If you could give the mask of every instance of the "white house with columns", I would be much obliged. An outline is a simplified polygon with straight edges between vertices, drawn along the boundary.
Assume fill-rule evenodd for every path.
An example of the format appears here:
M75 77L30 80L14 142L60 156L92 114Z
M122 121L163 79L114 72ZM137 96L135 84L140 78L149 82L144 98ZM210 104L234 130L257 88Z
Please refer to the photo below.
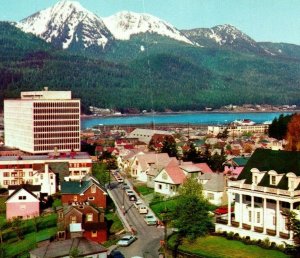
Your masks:
M288 222L287 211L294 211L299 219L300 193L300 152L282 151L277 151L265 149L257 149L251 157L236 181L228 181L228 187L227 192L228 196L235 195L233 202L228 198L228 214L227 219L216 218L216 232L224 231L237 233L242 237L248 236L252 239L258 240L259 239L263 240L267 238L272 242L278 244L294 244L293 237L293 232L289 229ZM232 204L234 208L234 212L230 212Z

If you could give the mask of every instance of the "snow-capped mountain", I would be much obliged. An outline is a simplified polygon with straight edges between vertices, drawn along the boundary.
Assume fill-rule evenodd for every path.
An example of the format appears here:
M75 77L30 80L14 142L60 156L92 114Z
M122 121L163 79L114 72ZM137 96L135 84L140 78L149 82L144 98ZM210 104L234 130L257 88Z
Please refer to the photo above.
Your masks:
M104 48L109 43L116 39L121 40L129 40L132 35L143 33L154 33L187 43L192 44L192 42L188 39L178 30L173 26L158 18L148 14L141 14L130 12L121 12L103 19L82 7L77 1L63 0L54 5L54 6L38 12L20 21L16 26L27 33L31 33L58 47L61 47L65 49L76 46L76 47L85 48L96 46Z
M154 16L148 14L131 12L127 11L123 11L116 14L103 19L106 26L114 36L117 40L129 40L132 35L136 35L142 33L154 33L187 43L192 44L192 42L173 26L170 24Z
M84 8L77 2L73 1L61 1L51 7L36 13L24 19L17 24L17 26L27 33L32 33L48 42L52 43L54 45L65 49L70 47L73 44L77 44L81 45L85 48L92 46L98 46L104 48L110 39L114 38L103 22L102 19Z
M201 28L189 30L182 30L181 32L192 41L197 44L208 47L213 47L211 46L220 47L227 47L232 49L245 51L265 53L266 54L271 54L265 49L260 46L257 42L247 35L235 27L231 25L226 24L224 25L220 25L210 28Z

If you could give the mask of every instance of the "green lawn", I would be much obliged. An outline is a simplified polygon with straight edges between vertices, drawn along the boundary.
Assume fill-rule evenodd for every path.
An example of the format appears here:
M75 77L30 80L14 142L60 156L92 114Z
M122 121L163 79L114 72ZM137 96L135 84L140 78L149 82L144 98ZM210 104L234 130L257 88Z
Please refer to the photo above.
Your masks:
M23 240L18 241L10 243L5 243L4 245L5 253L5 257L9 257L18 256L18 257L22 254L29 252L32 249L36 247L36 240L41 239L45 239L55 235L57 231L57 227L54 227L46 229L40 231L36 233L35 232L25 235Z
M123 229L123 225L116 212L107 212L105 215L106 221L107 219L107 224L109 231L110 234L113 234L118 232Z
M152 188L150 188L144 185L136 185L135 187L136 191L140 193L142 195L146 195L154 193L154 189Z
M279 251L264 249L258 246L252 245L246 245L239 241L231 240L227 240L226 238L218 236L208 236L199 238L193 243L186 241L180 246L180 250L185 251L192 253L209 258L286 258L291 257ZM169 245L173 246L175 238L173 235L169 240Z
M150 206L154 213L161 219L162 219L161 213L164 213L166 211L170 212L171 211L175 208L174 207L176 200L177 199L173 198L171 199L165 200L157 202L151 203Z

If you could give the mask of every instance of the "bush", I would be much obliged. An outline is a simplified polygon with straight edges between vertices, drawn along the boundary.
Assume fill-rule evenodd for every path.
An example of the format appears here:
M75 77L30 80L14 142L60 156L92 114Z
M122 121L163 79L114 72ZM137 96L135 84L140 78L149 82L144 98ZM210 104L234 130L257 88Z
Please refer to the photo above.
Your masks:
M238 233L235 233L233 237L234 240L240 240L241 239Z
M252 242L250 238L250 236L247 236L243 238L243 242L247 245L253 244L252 243Z
M227 234L227 239L229 240L233 240L234 234L234 232L230 232L228 233Z

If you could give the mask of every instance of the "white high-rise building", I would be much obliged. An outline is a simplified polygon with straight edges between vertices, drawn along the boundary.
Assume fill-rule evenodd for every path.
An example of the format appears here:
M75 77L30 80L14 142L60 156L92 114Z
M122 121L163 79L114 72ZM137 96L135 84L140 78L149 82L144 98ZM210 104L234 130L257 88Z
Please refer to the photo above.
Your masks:
M45 91L21 92L21 99L10 99L4 100L4 122L5 144L6 146L19 148L21 150L32 154L54 152L52 151L63 152L72 150L76 151L80 150L80 99L72 99L71 95L71 91L50 91L45 87Z

